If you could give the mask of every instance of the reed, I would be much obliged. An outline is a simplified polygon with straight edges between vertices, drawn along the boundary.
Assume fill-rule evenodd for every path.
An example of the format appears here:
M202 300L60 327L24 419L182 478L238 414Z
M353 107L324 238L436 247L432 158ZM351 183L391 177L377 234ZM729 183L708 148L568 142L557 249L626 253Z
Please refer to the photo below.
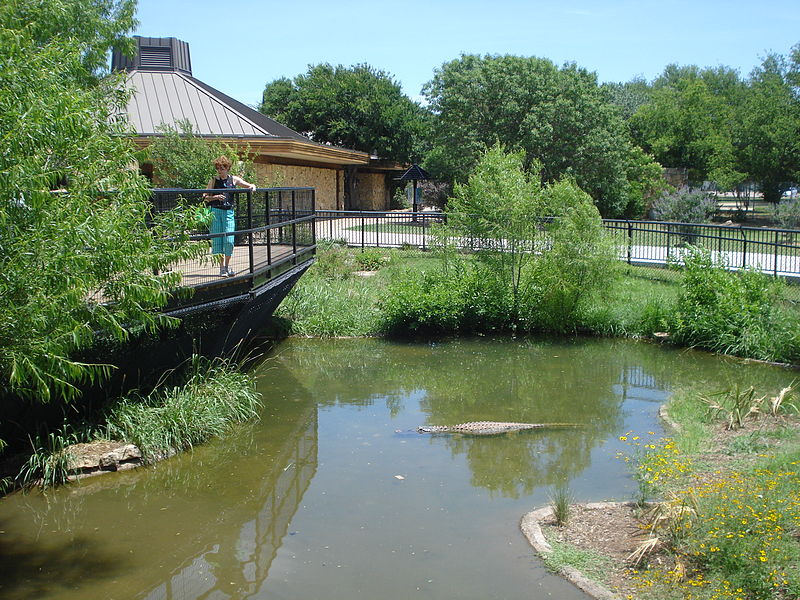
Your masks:
M59 430L38 434L34 438L30 438L31 446L31 454L20 470L15 479L15 483L23 487L38 487L45 489L59 486L68 481L70 474L70 466L71 458L67 450L69 445L79 442L79 434L66 423ZM7 481L5 486L6 490L11 489L11 482Z
M562 482L555 486L550 496L550 504L556 523L560 527L565 526L568 522L570 515L571 505L574 499L566 483Z
M234 423L243 422L257 417L261 406L260 395L256 390L253 381L248 375L236 371L232 363L194 358L192 362L191 373L185 385L158 388L148 396L130 396L121 400L112 409L107 419L106 434L109 439L122 439L138 445L146 461L154 461L202 443L212 437L225 434Z

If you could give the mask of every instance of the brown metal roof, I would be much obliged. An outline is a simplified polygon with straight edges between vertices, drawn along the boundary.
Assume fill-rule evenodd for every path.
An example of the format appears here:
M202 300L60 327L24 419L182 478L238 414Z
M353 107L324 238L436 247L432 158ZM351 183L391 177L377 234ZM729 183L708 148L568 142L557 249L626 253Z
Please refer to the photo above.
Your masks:
M175 127L178 121L187 119L196 135L216 137L228 143L244 140L252 151L285 158L335 164L366 165L370 160L369 154L363 152L317 143L196 79L177 71L130 70L125 86L133 91L127 105L128 120L134 128L137 144L147 145L149 138L164 134L158 130L161 125Z
M179 120L186 120L191 124L195 134L203 136L218 136L231 137L250 136L285 137L309 141L302 136L264 116L259 122L238 110L225 100L232 100L219 93L212 93L212 89L191 77L175 71L137 71L129 72L126 87L133 90L127 109L130 121L138 134L145 136L159 134L159 127L165 125L174 126Z

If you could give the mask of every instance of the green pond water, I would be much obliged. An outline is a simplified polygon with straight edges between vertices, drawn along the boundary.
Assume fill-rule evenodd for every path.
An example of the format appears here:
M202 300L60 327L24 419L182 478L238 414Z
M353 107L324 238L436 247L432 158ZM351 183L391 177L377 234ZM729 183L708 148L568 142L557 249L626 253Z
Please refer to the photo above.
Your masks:
M545 570L518 529L520 518L528 511L546 505L555 484L565 480L577 500L631 499L636 487L618 453L631 450L617 437L628 431L663 434L656 412L672 390L691 382L714 392L739 383L772 394L793 380L795 373L781 368L627 341L480 338L433 343L394 343L378 340L290 340L277 345L257 371L265 408L260 422L237 429L231 436L151 467L90 479L47 493L15 494L0 500L0 596L4 599L359 599L448 599L587 598L580 591ZM420 424L451 424L475 420L582 423L579 430L539 430L494 437L432 436L413 432Z

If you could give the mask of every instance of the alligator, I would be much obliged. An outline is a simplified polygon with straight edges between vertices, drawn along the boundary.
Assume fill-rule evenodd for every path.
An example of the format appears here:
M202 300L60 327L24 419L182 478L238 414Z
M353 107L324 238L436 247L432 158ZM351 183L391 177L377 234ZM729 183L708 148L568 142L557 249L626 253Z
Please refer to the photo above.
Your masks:
M495 435L524 430L551 428L568 428L579 427L580 425L572 423L523 423L509 422L477 421L448 426L421 426L416 429L420 433L454 433L472 435Z

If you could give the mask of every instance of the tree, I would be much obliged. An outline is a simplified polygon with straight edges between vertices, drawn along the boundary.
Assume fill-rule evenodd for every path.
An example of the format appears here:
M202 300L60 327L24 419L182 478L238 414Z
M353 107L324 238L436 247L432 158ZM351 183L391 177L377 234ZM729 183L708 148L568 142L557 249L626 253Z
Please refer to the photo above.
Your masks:
M635 140L664 166L688 168L690 181L702 183L706 178L715 181L722 189L730 189L744 180L745 174L737 170L733 144L734 116L744 90L736 72L724 67L700 70L694 65L681 67L669 65L661 76L655 80L649 94L649 100L640 106L629 121Z
M156 138L147 149L146 156L152 161L159 184L167 188L205 189L214 173L213 161L222 154L234 161L231 173L253 182L257 181L253 163L246 151L242 152L216 140L208 140L195 135L191 123L187 121L179 121L176 128L166 125L160 128L161 137Z
M524 154L507 152L498 144L487 150L482 156L466 184L456 184L448 212L448 235L476 240L481 251L475 254L475 262L483 267L481 279L489 288L508 290L510 315L529 328L534 323L562 330L573 317L580 301L607 284L616 264L616 252L606 237L599 214L590 197L567 179L544 185L524 167Z
M797 60L790 64L781 55L769 54L750 75L747 92L742 105L736 142L738 154L744 170L760 185L764 200L778 203L787 183L797 177L800 171L800 100L796 80L793 84L793 69L797 69ZM794 50L796 58L798 50L797 45Z
M618 107L621 112L622 117L627 120L643 105L649 101L650 95L650 88L648 83L641 77L637 77L626 83L607 83L603 84L602 88L610 102Z
M56 39L76 41L80 46L78 50L78 59L84 69L82 73L72 73L85 84L96 80L96 76L107 72L109 48L133 51L133 40L125 35L137 25L135 18L136 0L6 0L0 11L2 26L7 30L23 32L34 46L41 47Z
M421 107L404 95L400 86L389 74L365 64L359 64L347 68L341 65L335 67L327 63L309 67L307 73L296 76L293 80L282 78L267 84L259 111L308 136L315 141L355 149L399 161L409 161L418 159L425 124L425 114Z
M176 322L150 310L164 304L179 282L179 274L163 271L173 261L195 257L204 252L204 247L190 245L182 231L188 228L188 217L180 212L151 216L147 183L132 167L135 149L120 116L125 101L120 79L99 77L96 60L130 27L131 20L115 18L116 10L131 6L130 2L40 0L36 2L13 2L0 7L0 245L0 294L7 308L0 317L0 393L46 401L55 396L68 399L79 394L79 384L108 374L108 365L86 364L75 359L76 352L90 345L98 335L125 340L133 329L152 329ZM80 22L103 24L98 33L85 31ZM20 15L31 15L38 21L27 24ZM66 184L64 192L50 191Z
M485 148L499 142L512 151L524 150L526 169L537 162L541 181L555 181L564 176L570 177L593 198L602 213L610 216L640 212L644 202L643 192L657 185L661 174L657 166L632 144L625 125L616 108L597 84L595 75L570 64L558 69L549 60L532 57L463 55L458 59L446 63L436 70L434 77L423 89L433 115L432 147L425 160L426 167L439 177L463 182L476 164ZM643 168L645 161L654 165L652 169Z

